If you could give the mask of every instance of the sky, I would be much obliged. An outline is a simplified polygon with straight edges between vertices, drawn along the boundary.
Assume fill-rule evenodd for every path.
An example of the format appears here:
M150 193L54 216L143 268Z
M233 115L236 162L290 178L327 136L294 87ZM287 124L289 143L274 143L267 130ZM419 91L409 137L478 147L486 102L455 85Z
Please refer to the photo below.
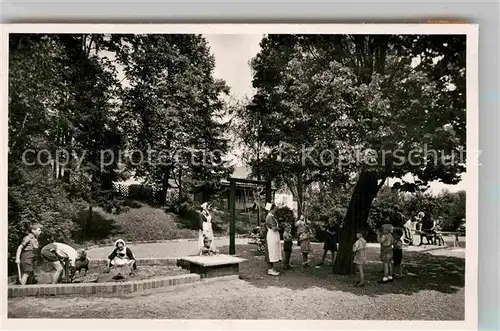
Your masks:
M214 54L216 63L214 74L216 78L224 79L231 90L232 96L239 99L245 96L251 97L253 95L252 82L252 73L248 62L259 52L262 35L249 34L247 35L238 34L238 35L225 34L223 35L204 35L209 44L212 53ZM466 176L463 174L461 183L454 185L448 185L438 182L431 182L429 192L436 194L446 189L453 192L465 189ZM398 181L397 179L389 179L390 185ZM411 181L412 176L408 175L402 178Z

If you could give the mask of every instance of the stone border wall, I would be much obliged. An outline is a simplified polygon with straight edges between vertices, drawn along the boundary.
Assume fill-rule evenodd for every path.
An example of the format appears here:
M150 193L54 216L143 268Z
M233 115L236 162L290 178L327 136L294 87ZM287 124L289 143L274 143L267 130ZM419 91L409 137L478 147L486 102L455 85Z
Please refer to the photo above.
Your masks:
M42 296L59 295L79 295L98 294L131 293L151 289L193 283L200 281L200 276L196 274L186 274L176 276L162 277L119 283L88 283L66 284L47 284L23 286L20 285L8 286L8 297Z

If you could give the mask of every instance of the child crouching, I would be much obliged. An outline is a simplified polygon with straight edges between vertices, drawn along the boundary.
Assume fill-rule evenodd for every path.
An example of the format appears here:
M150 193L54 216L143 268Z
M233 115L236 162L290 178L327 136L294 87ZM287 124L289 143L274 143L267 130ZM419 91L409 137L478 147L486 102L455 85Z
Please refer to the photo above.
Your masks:
M218 254L218 250L211 247L212 240L211 239L205 236L203 238L203 242L204 244L200 251L200 255L203 256L210 256Z

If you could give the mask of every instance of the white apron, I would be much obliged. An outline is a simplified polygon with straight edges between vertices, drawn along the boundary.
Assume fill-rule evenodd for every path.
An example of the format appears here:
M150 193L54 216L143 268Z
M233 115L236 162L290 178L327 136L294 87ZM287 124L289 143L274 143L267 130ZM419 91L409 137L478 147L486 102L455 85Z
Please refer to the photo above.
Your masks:
M213 249L217 248L215 246L213 230L211 221L212 217L209 213L203 215L206 217L207 221L202 223L202 228L199 232L198 249L199 252L204 245L203 238L204 235L212 240L211 247Z
M273 263L281 261L282 257L280 237L279 231L277 230L273 230L268 228L266 239L268 248L268 254L269 262Z

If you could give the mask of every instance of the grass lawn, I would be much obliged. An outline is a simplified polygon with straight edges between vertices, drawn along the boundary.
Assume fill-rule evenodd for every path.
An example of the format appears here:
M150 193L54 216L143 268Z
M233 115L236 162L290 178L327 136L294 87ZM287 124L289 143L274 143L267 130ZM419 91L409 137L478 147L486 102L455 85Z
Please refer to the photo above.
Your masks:
M366 272L368 283L365 288L354 288L355 277L333 275L328 266L317 268L311 267L307 268L297 267L289 271L285 271L278 277L267 276L264 258L256 254L254 245L237 245L237 254L250 260L241 266L241 279L203 284L199 283L174 289L166 289L123 295L41 298L16 298L8 300L8 317L13 318L121 318L208 319L365 319L392 320L464 320L464 280L465 260L458 256L448 256L444 250L440 254L428 253L405 252L405 277L391 284L377 284L382 266L378 261L378 248L369 248L369 262ZM320 260L322 244L313 244L312 260ZM300 265L300 252L296 246L291 264ZM223 247L222 251L227 253L229 247Z
M112 244L118 239L123 239L128 242L197 238L197 232L188 228L191 222L173 213L166 211L162 208L131 200L130 204L134 207L128 207L126 211L118 215L114 214L108 213L99 207L93 207L92 216L89 224L86 223L88 219L88 210L83 210L80 214L78 222L82 228L87 230L82 230L74 234L74 243L71 243L76 247L81 247L90 246L98 244ZM214 231L216 236L224 236L229 235L229 212L225 211L218 211L213 213ZM240 214L236 214L236 234L248 234L256 221L251 216Z

